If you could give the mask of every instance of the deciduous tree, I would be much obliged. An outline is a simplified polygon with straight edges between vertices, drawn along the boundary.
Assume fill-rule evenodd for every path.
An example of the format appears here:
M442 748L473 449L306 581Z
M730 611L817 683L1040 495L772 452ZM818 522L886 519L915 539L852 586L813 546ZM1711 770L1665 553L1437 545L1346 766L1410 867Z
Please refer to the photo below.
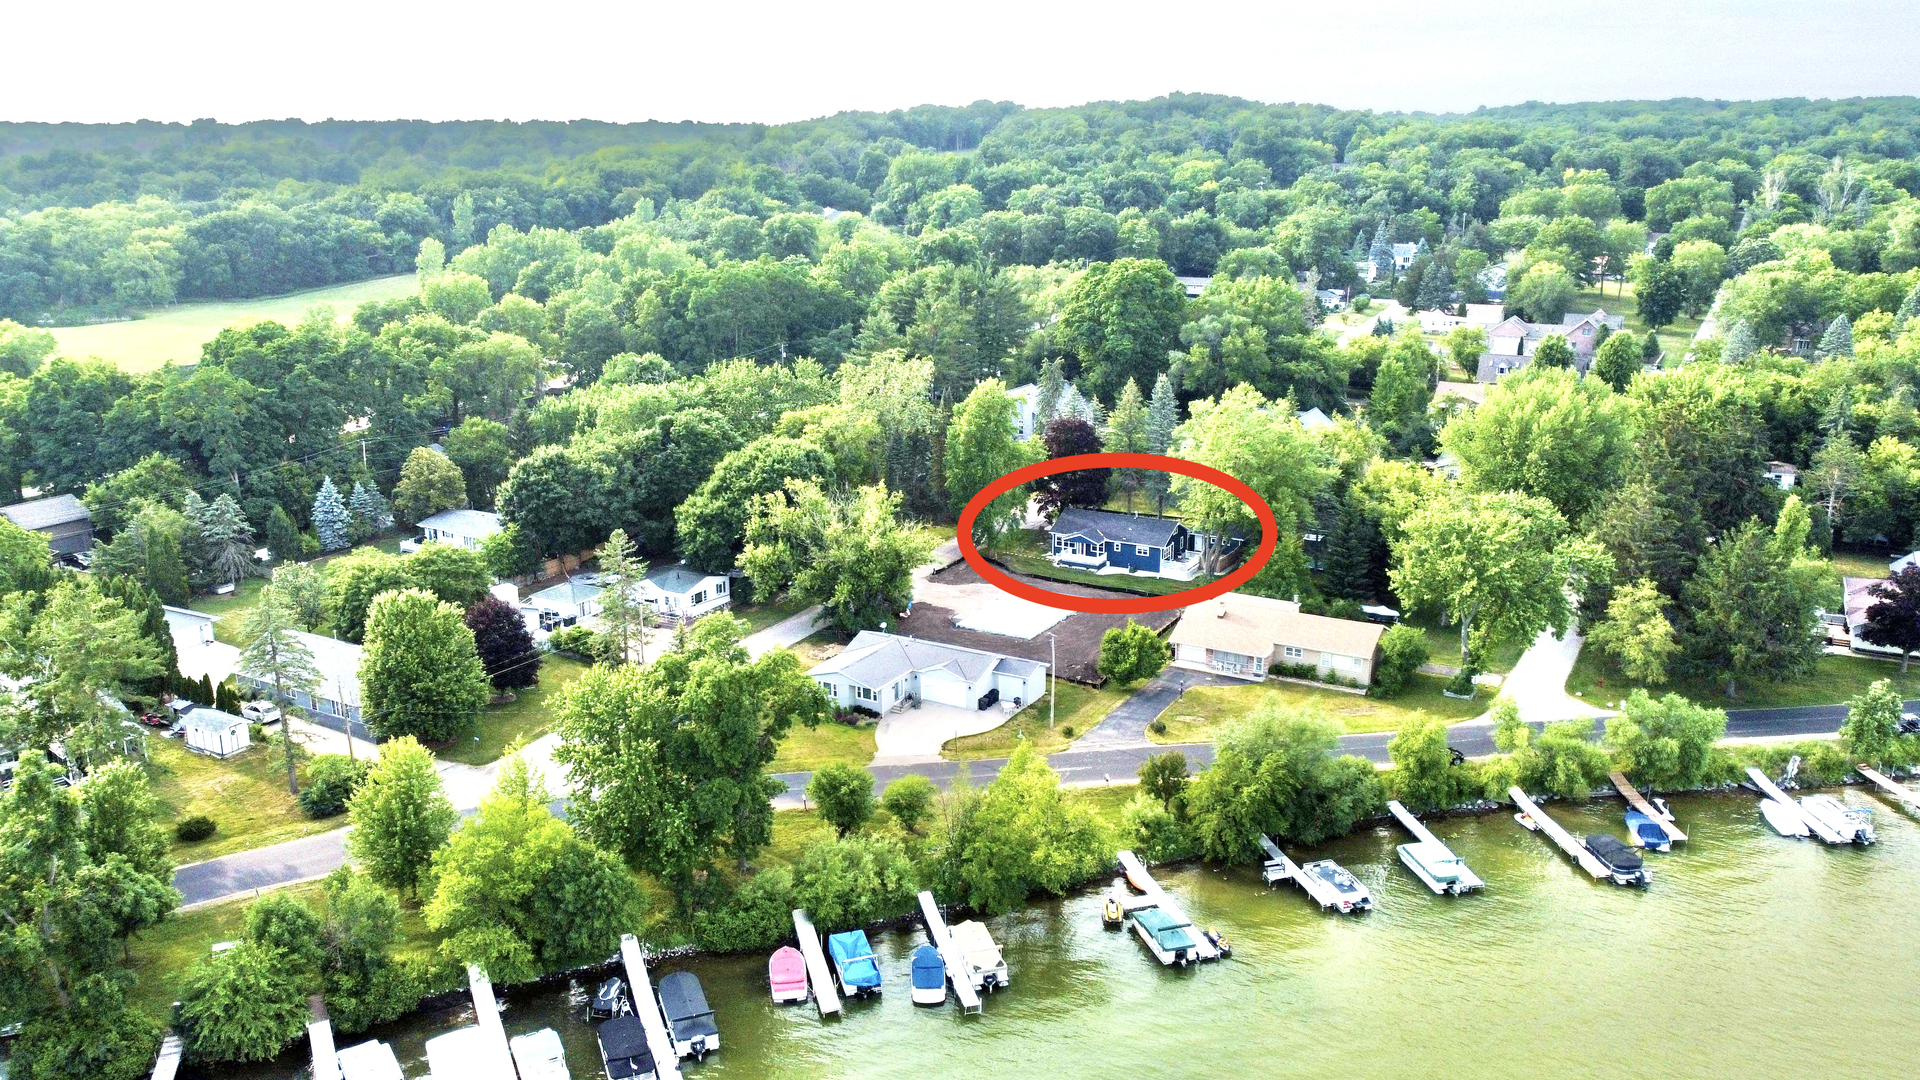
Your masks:
M1165 667L1171 657L1168 643L1151 629L1130 619L1123 626L1111 628L1104 632L1099 649L1098 670L1102 676L1124 686L1154 677Z
M1621 714L1606 721L1606 743L1621 757L1625 772L1639 784L1658 789L1686 789L1698 787L1706 781L1714 746L1725 734L1727 722L1725 711L1703 707L1671 693L1657 699L1638 689L1624 701Z
M873 777L863 768L843 762L832 762L815 770L806 787L807 797L814 803L823 819L833 826L841 837L857 831L871 818L875 804L873 796Z
M444 454L426 447L418 447L409 453L393 491L392 510L395 518L409 529L425 518L443 510L466 508L469 504L464 478L459 468Z
M771 597L781 592L802 603L822 605L833 626L844 631L885 628L912 602L912 572L929 557L933 545L925 533L899 521L900 496L880 486L862 488L846 496L831 496L809 481L793 481L785 491L756 498L747 529L747 544L741 562L757 593Z
M1666 681L1670 666L1680 651L1680 644L1666 612L1667 600L1650 579L1642 578L1627 583L1614 590L1606 615L1592 626L1588 635L1589 643L1600 652L1612 658L1629 680L1654 686Z
M1920 567L1909 565L1870 587L1874 602L1867 608L1865 624L1857 632L1862 639L1869 643L1898 650L1901 655L1901 673L1905 673L1914 653L1920 652Z
M353 829L348 835L348 847L357 864L376 882L415 897L428 878L432 855L445 844L459 816L445 794L433 756L412 736L402 736L384 743L378 761L349 803L348 812Z
M1481 491L1517 491L1547 499L1567 520L1579 521L1618 483L1634 440L1629 405L1597 379L1582 379L1571 371L1529 366L1492 387L1484 404L1451 420L1442 434L1441 443L1458 459L1463 481Z

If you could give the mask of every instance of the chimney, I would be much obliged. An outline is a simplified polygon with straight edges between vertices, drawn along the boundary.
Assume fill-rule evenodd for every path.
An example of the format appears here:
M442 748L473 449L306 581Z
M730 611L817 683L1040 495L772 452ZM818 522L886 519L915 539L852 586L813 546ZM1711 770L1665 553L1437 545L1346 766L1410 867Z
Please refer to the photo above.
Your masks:
M1227 614L1227 605L1223 598L1218 603L1216 617L1224 619Z

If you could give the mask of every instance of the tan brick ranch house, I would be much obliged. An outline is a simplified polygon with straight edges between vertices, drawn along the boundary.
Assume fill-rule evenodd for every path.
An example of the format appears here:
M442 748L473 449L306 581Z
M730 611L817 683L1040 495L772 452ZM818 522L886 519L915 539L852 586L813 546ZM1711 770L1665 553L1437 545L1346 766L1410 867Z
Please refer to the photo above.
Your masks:
M1216 599L1187 607L1169 637L1175 665L1259 681L1267 677L1270 667L1277 664L1311 665L1319 675L1336 674L1342 681L1369 686L1385 629L1383 625L1302 613L1296 602L1229 592Z

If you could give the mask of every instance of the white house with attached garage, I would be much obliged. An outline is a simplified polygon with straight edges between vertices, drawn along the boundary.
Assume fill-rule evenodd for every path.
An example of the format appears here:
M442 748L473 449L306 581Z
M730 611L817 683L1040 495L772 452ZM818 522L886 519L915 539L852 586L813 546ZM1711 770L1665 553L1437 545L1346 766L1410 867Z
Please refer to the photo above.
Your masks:
M811 669L808 674L821 684L836 704L843 708L861 707L879 713L905 707L914 700L966 709L986 709L1001 701L1027 705L1046 692L1046 663L915 638L863 630L843 651Z
M311 651L321 681L312 691L297 690L288 692L287 698L292 705L313 715L344 722L361 720L361 690L358 673L363 653L362 646L339 639L297 631L294 636ZM237 683L259 697L272 697L273 681L243 670L235 672Z

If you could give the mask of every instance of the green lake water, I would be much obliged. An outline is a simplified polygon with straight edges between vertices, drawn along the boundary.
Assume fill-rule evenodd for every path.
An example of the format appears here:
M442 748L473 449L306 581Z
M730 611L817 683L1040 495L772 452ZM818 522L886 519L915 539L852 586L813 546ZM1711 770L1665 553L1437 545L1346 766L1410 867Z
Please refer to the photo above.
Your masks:
M842 1018L822 1023L811 1004L775 1007L767 998L764 956L662 962L697 973L716 1012L724 1049L704 1062L682 1064L690 1079L836 1077L1246 1077L1911 1076L1920 1073L1920 821L1860 790L1846 790L1844 802L1874 808L1880 844L1859 850L1777 838L1763 827L1752 794L1676 798L1672 807L1692 842L1647 858L1656 878L1646 892L1591 881L1544 837L1522 830L1507 813L1437 820L1431 826L1489 885L1470 897L1435 897L1399 864L1394 848L1409 839L1397 825L1371 828L1293 857L1338 859L1374 892L1376 910L1353 918L1321 913L1295 886L1262 887L1255 869L1176 868L1155 875L1199 924L1223 931L1235 948L1233 959L1183 970L1159 968L1132 935L1102 929L1098 888L988 921L1011 966L1011 988L989 998L979 1017L909 1003L907 956L920 937L904 930L875 936L887 981L882 999L851 1004ZM575 1080L601 1076L581 987L503 993L508 1035L553 1026L564 1036ZM410 1078L426 1077L425 1038L471 1022L471 1007L429 1010L376 1033L394 1046ZM1606 830L1625 836L1616 800L1546 808L1575 834ZM223 1071L222 1079L285 1077L304 1068Z

